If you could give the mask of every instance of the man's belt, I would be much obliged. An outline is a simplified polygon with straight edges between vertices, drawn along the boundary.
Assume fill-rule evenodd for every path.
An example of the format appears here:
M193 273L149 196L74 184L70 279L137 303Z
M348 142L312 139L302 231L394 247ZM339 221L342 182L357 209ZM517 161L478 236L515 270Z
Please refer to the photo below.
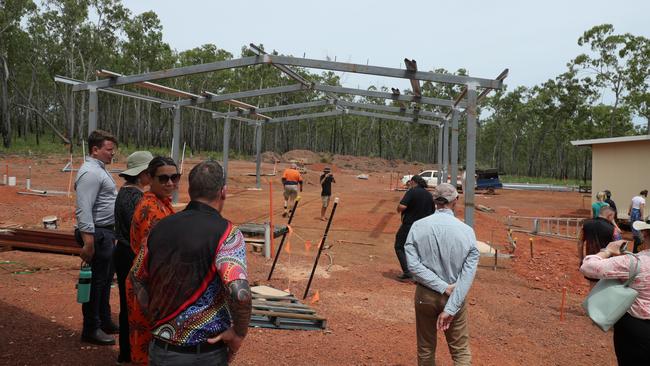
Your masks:
M286 181L285 180L284 185L298 185L299 183L300 182L290 181Z
M114 230L115 225L113 224L109 225L95 225L95 228L103 229L108 230Z
M157 346L166 350L179 353L196 354L204 353L222 349L226 347L225 343L222 341L213 344L205 342L195 345L191 345L185 346L175 345L165 341L158 338L154 338L153 343Z

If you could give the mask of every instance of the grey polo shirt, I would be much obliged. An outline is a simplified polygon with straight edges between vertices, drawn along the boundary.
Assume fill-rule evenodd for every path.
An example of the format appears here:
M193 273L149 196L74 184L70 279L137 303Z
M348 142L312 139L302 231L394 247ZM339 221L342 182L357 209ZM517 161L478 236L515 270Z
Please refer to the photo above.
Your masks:
M78 171L75 182L76 200L76 211L77 227L81 232L90 233L95 233L95 226L108 226L114 224L114 207L117 194L116 184L111 175L106 169L104 163L91 157L86 157L86 161Z
M409 270L418 283L439 293L444 293L448 285L457 284L445 306L444 311L451 315L455 315L462 305L473 281L479 259L479 252L476 245L476 238L473 229L455 217L452 211L448 209L439 209L433 214L417 221L411 226L405 245L406 256Z

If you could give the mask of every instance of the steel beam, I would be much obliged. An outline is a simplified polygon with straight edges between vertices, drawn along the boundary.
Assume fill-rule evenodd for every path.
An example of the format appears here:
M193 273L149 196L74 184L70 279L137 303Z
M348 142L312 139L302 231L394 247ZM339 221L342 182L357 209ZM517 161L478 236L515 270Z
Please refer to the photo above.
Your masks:
M183 106L200 104L210 102L223 102L228 100L237 99L284 93L294 92L304 90L309 90L309 88L301 84L293 84L293 85L274 87L262 89L258 89L240 92L216 95L217 94L207 95L194 100L195 99L187 99L176 101L169 105L163 105L162 108L171 108L174 104L177 105Z
M348 102L349 101L337 100L336 104L344 107L368 109L380 111L387 112L397 113L401 115L407 115L427 117L442 119L445 117L442 113L434 112L411 108L402 108L390 106L382 105L378 105L366 103Z
M443 124L443 156L442 177L443 181L448 183L449 156L449 134L450 120L445 120Z
M460 106L461 102L466 95L467 87L465 87L461 90L461 94L458 95L454 101L454 107ZM509 69L505 68L497 77L496 80L502 83L509 74ZM477 98L477 102L481 100L494 89L488 88L483 90ZM446 116L447 118L452 113L451 109Z
M436 160L438 165L437 184L441 184L442 180L442 169L443 147L443 130L441 127L438 132L437 147L437 158Z
M253 56L244 58L219 61L204 64L187 66L138 74L88 82L73 86L73 91L87 90L91 87L100 88L122 85L132 84L155 80L203 73L255 65L264 62L263 58L258 56Z
M333 110L331 111L321 112L310 114L305 114L275 118L266 123L278 123L302 120L312 119L324 117L328 117L340 115L345 112L338 110Z
M229 150L230 135L231 123L231 118L227 116L224 120L223 133L223 155L222 159L223 163L224 181L225 186L227 183L228 172Z
M475 194L475 182L476 154L477 102L477 85L470 83L467 87L467 105L466 148L466 180L464 189L465 207L464 216L466 224L472 227L474 226Z
M263 56L263 62L270 64L278 64L343 72L374 75L408 79L414 79L434 82L467 85L469 83L474 83L481 87L497 89L502 87L502 83L496 80L449 74L436 73L432 72L412 71L394 68L371 66L359 64L345 63L333 61L317 60L267 54Z
M309 87L314 83L307 80L303 77L288 67L284 65L276 64L271 65L275 67L286 74L288 76L302 84ZM261 48L251 42L249 45L252 51L259 56L269 54Z
M437 98L425 97L420 97L408 95L394 94L384 92L342 87L319 84L314 85L314 90L325 92L329 92L341 94L352 94L366 97L370 97L388 99L399 101L412 102L416 103L434 105L446 107L453 107L454 101ZM462 101L461 104L465 104Z
M135 84L135 85L140 87L158 92L178 97L189 98L198 98L201 96L180 90L162 85L149 82L144 82ZM107 70L97 70L96 73L98 76L102 76L112 78L122 77L125 75L114 72Z
M178 107L174 109L173 129L172 130L173 133L172 138L172 158L180 168L180 150L181 128L181 109L182 108ZM173 203L177 203L179 194L177 189L175 190L172 197Z
M389 115L385 114L362 111L352 109L348 109L344 112L351 115L363 116L381 119L388 120L405 122L412 123L416 123L435 126L439 127L440 123L436 121L427 120L410 117L401 116L395 115Z
M98 108L98 102L97 89L95 88L88 89L89 93L88 120L88 136L93 131L97 130Z
M294 104L274 106L270 107L266 107L257 109L256 112L264 113L284 111L290 110L301 109L305 109L331 105L334 103L327 100L318 100L318 101L298 103ZM238 110L240 111L228 112L227 115L230 116L236 116L247 115L252 112L248 110Z
M262 123L257 123L255 131L256 135L256 188L261 190L261 160L262 138Z
M459 123L460 111L457 109L455 109L452 114L451 123L451 169L450 173L451 177L451 184L455 186L457 185L458 167L458 141Z

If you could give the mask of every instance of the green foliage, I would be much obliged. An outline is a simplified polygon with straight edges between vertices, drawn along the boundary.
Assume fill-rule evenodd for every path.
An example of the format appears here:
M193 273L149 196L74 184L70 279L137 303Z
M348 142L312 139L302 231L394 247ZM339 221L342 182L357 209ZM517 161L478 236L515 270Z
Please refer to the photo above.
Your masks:
M579 179L569 179L563 180L554 178L546 177L529 177L525 176L505 175L500 176L500 181L504 183L518 183L541 184L547 184L565 186L570 186L591 185L591 180L584 181Z

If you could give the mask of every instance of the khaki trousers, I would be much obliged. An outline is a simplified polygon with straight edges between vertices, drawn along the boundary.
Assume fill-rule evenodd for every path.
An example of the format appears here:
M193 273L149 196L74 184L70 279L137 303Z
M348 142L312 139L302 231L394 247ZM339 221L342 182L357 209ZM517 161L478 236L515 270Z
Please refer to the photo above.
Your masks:
M437 331L436 324L438 316L443 311L448 299L447 295L438 293L423 286L418 284L416 287L415 298L415 305L416 321L418 366L430 366L435 365L435 353L437 342ZM460 366L471 365L471 355L469 341L468 313L466 304L463 304L455 316L449 328L445 333L446 340L455 366Z

